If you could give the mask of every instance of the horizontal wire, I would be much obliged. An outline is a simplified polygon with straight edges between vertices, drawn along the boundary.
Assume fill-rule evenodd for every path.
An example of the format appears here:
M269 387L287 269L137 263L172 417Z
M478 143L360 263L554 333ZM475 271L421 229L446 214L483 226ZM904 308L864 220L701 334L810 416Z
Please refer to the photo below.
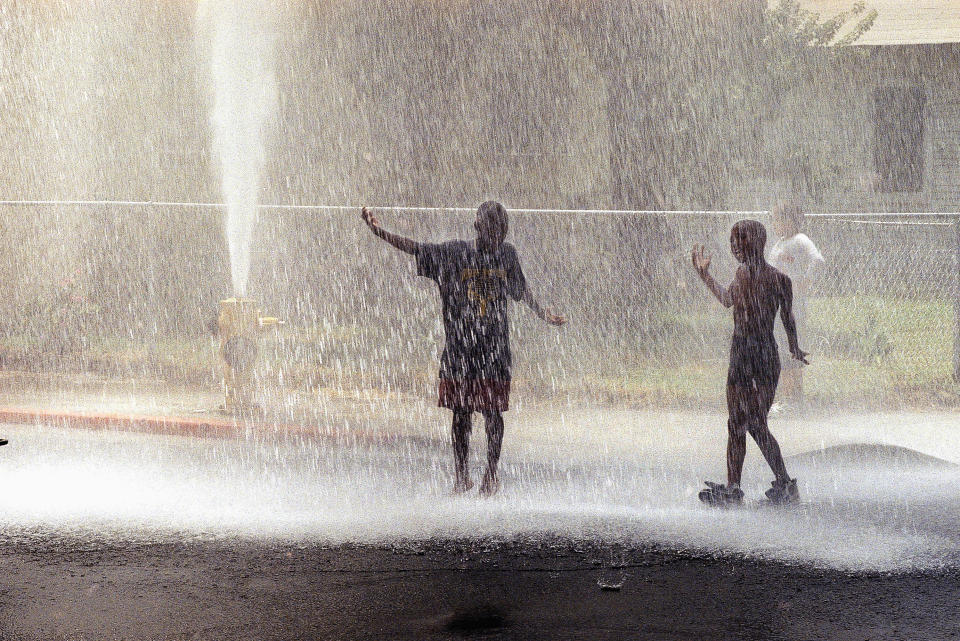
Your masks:
M912 226L943 226L952 227L956 224L952 222L926 222L904 221L892 221L874 220L854 219L841 217L835 218L827 218L824 220L835 220L836 222L872 225Z
M0 206L63 206L166 207L221 209L229 208L227 203L209 202L174 201L88 200L22 199L18 200L0 200ZM750 215L770 216L770 210L655 210L633 209L560 209L516 207L507 210L515 213L594 214L623 215L635 214L648 215L702 215L725 216ZM866 218L900 218L955 217L960 216L960 212L830 212L805 214L806 218L839 219L864 224L902 224L894 221L881 223ZM361 205L301 204L276 204L258 204L257 209L297 211L335 210L359 210ZM475 207L452 206L442 207L409 206L369 206L373 210L386 211L458 212L475 212ZM926 224L939 225L950 225L949 221Z
M814 213L804 214L809 218L849 218L853 217L866 218L883 218L887 217L898 218L937 217L953 217L960 216L960 212L836 212L832 213Z
M136 201L114 200L0 200L0 206L93 206L210 208L223 209L228 207L228 203L176 201ZM598 214L637 214L658 215L671 214L694 215L769 215L767 210L640 210L618 209L571 209L521 208L507 208L510 212L525 213ZM292 204L258 204L257 209L290 210L360 210L362 205ZM370 205L370 209L385 211L427 211L434 212L453 211L476 212L476 207L451 206L447 207L405 206L376 206Z

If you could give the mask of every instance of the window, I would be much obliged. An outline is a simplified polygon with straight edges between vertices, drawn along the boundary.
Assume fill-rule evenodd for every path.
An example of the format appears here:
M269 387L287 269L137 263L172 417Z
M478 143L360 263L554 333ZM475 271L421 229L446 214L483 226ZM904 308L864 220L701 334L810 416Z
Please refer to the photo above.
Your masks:
M922 190L924 160L923 147L925 94L921 88L888 88L878 89L874 95L875 117L875 145L874 154L875 168L879 178L878 191L889 192L916 192Z

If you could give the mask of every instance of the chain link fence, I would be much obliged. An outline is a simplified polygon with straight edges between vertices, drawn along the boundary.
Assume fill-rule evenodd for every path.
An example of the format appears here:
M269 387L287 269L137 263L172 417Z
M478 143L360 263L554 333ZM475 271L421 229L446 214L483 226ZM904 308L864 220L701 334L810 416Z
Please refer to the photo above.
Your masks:
M809 217L809 233L823 249L827 262L824 276L817 284L813 306L816 316L811 318L813 345L829 358L842 359L858 363L867 374L881 372L888 380L880 383L895 384L906 394L940 385L945 381L960 380L960 216L945 214L892 214L822 214Z
M712 272L722 284L730 281L737 266L729 251L729 229L736 220L753 217L770 226L767 212L640 212L511 210L510 241L516 245L531 289L539 301L569 318L560 331L542 323L518 304L512 315L517 390L538 397L587 397L603 402L638 404L688 404L721 397L732 318L705 289L691 266L690 249L703 242L713 257ZM0 267L8 293L3 302L1 355L6 368L81 368L125 375L150 375L212 385L218 376L215 348L208 329L220 299L232 295L220 208L172 203L6 204L0 232ZM257 226L250 291L266 312L287 319L285 330L265 341L266 368L286 385L388 388L432 394L443 334L435 285L416 276L412 259L374 238L359 220L358 208L262 208ZM819 247L827 262L810 292L800 346L812 353L805 383L810 398L839 403L867 398L925 403L955 402L960 319L957 217L948 215L809 214L805 231ZM384 227L425 242L474 237L472 209L384 209L377 211Z

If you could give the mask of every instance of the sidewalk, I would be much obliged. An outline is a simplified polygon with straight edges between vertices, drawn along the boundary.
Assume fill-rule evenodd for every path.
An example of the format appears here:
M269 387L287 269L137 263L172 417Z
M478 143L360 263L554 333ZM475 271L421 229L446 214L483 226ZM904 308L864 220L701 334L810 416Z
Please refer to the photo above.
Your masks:
M324 388L312 391L269 389L261 391L256 399L264 409L258 416L232 417L219 410L224 400L219 390L173 385L159 380L139 379L116 379L90 374L43 374L9 371L0 373L0 423L219 439L266 438L285 440L323 440L363 446L399 444L415 447L424 443L446 447L450 438L450 412L437 406L435 398L375 390L343 390ZM523 394L515 394L506 418L507 428L504 445L512 457L552 460L629 460L659 452L658 458L672 458L708 449L721 435L724 422L721 416L691 411L654 411L525 400ZM482 417L474 417L474 449L486 447Z
M421 396L376 390L342 390L326 388L311 391L268 389L257 398L264 409L259 415L237 418L219 411L224 399L219 390L172 386L159 380L137 379L117 380L89 374L39 374L9 371L0 373L0 423L133 432L176 436L226 439L237 438L324 439L359 445L449 443L450 416L428 393ZM712 410L640 410L604 405L532 402L517 393L506 418L505 448L513 455L554 460L604 459L611 461L650 458L660 461L720 452L725 445L726 415ZM847 443L880 443L905 447L960 463L960 417L955 411L927 411L847 412L840 410L809 415L771 416L771 426L787 456ZM484 443L483 420L474 418L476 448Z
M403 438L429 438L436 435L430 430L423 430L422 413L428 409L423 401L372 390L356 391L319 390L314 395L296 391L268 390L257 397L262 410L243 416L232 416L222 411L224 398L221 391L170 385L156 380L117 380L89 374L42 374L9 371L0 373L0 423L111 430L207 438L236 438L253 433L286 437L345 438L357 442L383 443Z

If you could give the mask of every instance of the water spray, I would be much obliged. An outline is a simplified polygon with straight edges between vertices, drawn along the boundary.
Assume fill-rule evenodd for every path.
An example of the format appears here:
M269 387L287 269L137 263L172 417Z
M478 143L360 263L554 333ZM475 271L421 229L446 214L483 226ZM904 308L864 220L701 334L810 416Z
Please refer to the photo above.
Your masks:
M275 118L277 107L277 89L274 58L276 18L271 0L205 0L199 3L197 13L198 39L206 46L209 57L213 102L210 117L215 155L219 163L223 196L226 204L225 233L229 249L233 289L236 296L245 297L250 268L253 231L257 216L259 191L265 165L265 149L268 130Z

